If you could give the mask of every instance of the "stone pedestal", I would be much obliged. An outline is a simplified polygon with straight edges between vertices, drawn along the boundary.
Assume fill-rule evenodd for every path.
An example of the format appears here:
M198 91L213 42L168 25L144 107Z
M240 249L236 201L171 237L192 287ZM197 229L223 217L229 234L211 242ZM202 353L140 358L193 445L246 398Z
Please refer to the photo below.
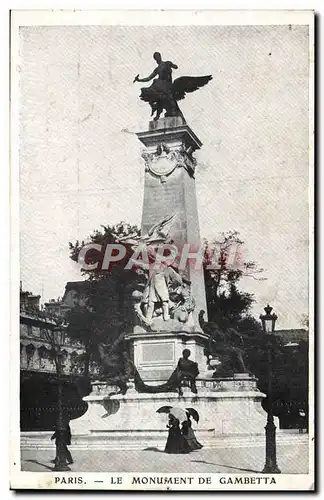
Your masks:
M167 414L156 413L158 409L165 405L186 408L191 407L198 411L200 417L198 425L194 423L194 428L198 439L206 446L216 446L219 438L264 435L264 428L266 421L266 413L262 410L261 401L264 395L256 389L256 380L252 377L238 374L234 379L202 380L197 381L198 395L192 394L188 388L184 388L184 394L181 398L175 393L145 394L139 394L131 387L125 395L118 395L108 396L109 390L104 384L96 384L92 393L84 399L89 405L88 411L80 418L70 422L72 433L75 437L89 436L89 446L97 446L103 448L135 448L156 447L163 449L167 436Z
M204 354L204 348L207 338L206 334L198 332L187 332L183 331L175 332L168 332L168 331L156 333L152 332L138 331L140 328L135 329L134 333L126 338L132 343L132 350L134 353L134 363L138 370L143 381L159 384L166 382L176 367L178 360L182 355L183 349L189 349L191 353L190 359L198 363L198 367L204 373L206 369L206 358Z

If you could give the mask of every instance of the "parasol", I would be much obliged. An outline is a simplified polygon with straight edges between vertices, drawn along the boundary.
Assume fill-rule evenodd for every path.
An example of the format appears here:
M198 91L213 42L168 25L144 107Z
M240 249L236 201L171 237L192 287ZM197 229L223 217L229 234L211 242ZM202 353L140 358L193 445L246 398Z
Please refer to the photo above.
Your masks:
M162 413L171 414L181 422L181 423L187 420L188 420L188 415L191 415L196 422L198 423L199 419L199 415L197 411L196 410L192 408L188 408L184 409L179 407L165 406L163 406L157 410L157 413Z
M193 408L187 408L185 409L188 415L189 414L196 422L197 424L199 421L199 413Z

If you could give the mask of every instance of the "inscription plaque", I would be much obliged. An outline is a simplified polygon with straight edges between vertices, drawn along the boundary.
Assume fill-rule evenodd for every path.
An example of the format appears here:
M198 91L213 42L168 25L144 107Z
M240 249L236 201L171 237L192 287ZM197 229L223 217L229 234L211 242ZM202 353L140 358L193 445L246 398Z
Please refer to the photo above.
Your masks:
M142 364L161 364L161 362L173 362L175 358L174 351L174 343L148 343L146 344L142 344Z
M173 171L176 167L176 163L167 158L168 157L162 156L164 157L157 158L155 162L150 165L150 169L155 175L160 176L164 176L168 175L173 172Z

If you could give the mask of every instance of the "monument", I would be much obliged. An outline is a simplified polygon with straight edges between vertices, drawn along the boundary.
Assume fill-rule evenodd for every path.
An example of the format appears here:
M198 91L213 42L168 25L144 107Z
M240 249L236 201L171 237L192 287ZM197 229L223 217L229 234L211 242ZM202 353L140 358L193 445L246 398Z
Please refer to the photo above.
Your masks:
M146 78L135 77L134 82L147 82L154 79L149 87L141 89L141 99L149 104L154 117L147 130L136 133L144 148L142 155L145 172L143 212L140 237L128 238L123 241L132 246L135 258L141 254L142 260L136 260L137 266L142 267L146 278L142 287L133 291L135 324L132 332L125 332L135 372L134 378L130 378L126 394L110 394L112 389L105 383L95 383L91 394L83 399L89 403L88 411L79 419L71 422L72 432L80 442L105 447L123 446L127 447L160 446L166 439L166 424L165 415L157 413L157 409L165 405L186 407L190 406L197 410L201 417L198 430L199 437L205 445L212 445L219 436L263 433L265 414L260 405L263 395L257 390L255 378L247 373L237 374L232 378L215 379L205 353L210 337L200 327L199 312L207 310L205 294L195 183L196 160L193 154L203 145L187 123L177 102L206 84L212 79L211 75L199 77L182 77L172 80L172 70L178 68L174 63L162 60L160 53L154 53L157 68ZM183 353L188 366L196 365L198 374L186 377L190 382L179 388L173 381L180 381L177 364Z

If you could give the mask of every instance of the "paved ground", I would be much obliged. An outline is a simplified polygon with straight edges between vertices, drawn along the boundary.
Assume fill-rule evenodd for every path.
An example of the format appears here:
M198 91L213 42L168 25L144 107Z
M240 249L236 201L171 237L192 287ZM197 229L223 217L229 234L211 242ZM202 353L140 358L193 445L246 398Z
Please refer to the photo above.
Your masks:
M114 450L108 451L98 450L77 450L73 451L74 464L70 466L72 472L134 472L193 473L257 473L263 469L265 454L264 446L250 446L246 448L214 449L204 449L193 452L188 455L169 455L158 449L128 450ZM299 442L295 439L292 443L277 446L278 465L283 473L299 474L308 472L308 444ZM50 461L54 458L55 450L53 445L53 451L35 450L22 450L22 471L53 471L53 465Z

